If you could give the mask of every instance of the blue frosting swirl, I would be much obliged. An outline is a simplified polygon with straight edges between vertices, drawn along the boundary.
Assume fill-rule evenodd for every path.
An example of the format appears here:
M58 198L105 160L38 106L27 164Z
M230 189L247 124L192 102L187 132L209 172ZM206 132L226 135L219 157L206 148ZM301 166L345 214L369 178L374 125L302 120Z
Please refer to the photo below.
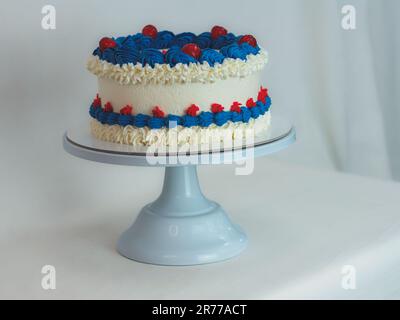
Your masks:
M242 113L236 112L231 112L231 118L232 122L239 122L243 120L242 115Z
M250 110L246 107L241 107L242 121L246 123L249 122L250 119L252 115Z
M166 126L169 128L173 128L177 126L178 125L182 125L183 121L182 117L181 116L173 115L169 114L167 117Z
M121 42L121 46L125 48L128 48L133 50L137 50L139 49L137 45L133 36L128 36Z
M222 63L225 58L222 54L217 51L213 49L203 49L201 55L199 59L199 62L203 63L205 61L209 63L209 65L213 67L215 63Z
M270 107L272 102L270 97L268 95L266 98L266 104L265 104L267 108L267 111Z
M207 127L211 125L213 123L214 117L213 113L206 111L208 112L201 112L198 117L199 119L199 125L203 127Z
M191 56L188 55L181 51L181 48L177 46L174 46L170 48L166 54L166 61L172 66L174 66L179 63L187 64L192 63L196 63L196 59Z
M133 116L131 115L120 115L118 120L118 124L122 126L133 125Z
M195 42L198 46L202 49L210 48L212 43L211 33L209 32L203 32L196 37Z
M102 124L106 124L108 116L108 113L107 113L103 111L102 111L98 113L98 118L97 118Z
M161 49L168 48L170 45L175 36L174 33L173 33L169 31L166 30L158 32L156 39L154 41L154 47L157 49Z
M136 49L130 48L123 46L122 47L116 48L115 51L115 60L117 64L122 65L127 63L131 63L135 64L140 61L140 52Z
M255 55L260 52L260 47L258 46L254 47L250 45L246 42L243 42L240 46L240 47L246 55L253 54Z
M184 115L182 118L183 118L183 126L191 128L189 127L191 127L199 125L199 120L197 116Z
M126 39L128 37L120 36L122 37L113 38L113 39L117 44L118 46L122 46L122 45Z
M94 118L96 118L96 111L95 113L96 109L93 105L91 105L89 111L90 116Z
M99 47L97 47L93 52L92 54L95 56L99 56L97 57L102 58L102 53Z
M198 62L202 63L206 61L212 66L216 63L222 63L225 58L230 58L246 60L248 54L258 54L260 50L259 46L253 47L245 42L239 45L238 43L241 37L230 33L212 39L210 32L204 32L198 35L190 32L185 32L175 35L170 31L164 30L157 33L157 35L154 39L141 33L114 38L113 39L118 45L114 48L109 48L102 52L98 47L93 51L93 55L98 57L113 64L136 63L141 62L149 65L153 67L156 63L167 63L174 67L178 63L188 64ZM198 45L202 51L199 59L194 58L177 49L189 43L194 43ZM169 54L167 59L161 59L161 54L153 50L168 49Z
M145 36L141 33L138 33L132 36L131 35L131 40L134 42L138 49L142 50L143 49L151 47L153 40L151 37Z
M224 56L236 59L237 58L244 60L246 60L246 57L247 55L241 48L238 44L234 43L235 44L232 44L222 47L220 51Z
M252 118L257 119L259 117L261 112L260 113L260 108L258 106L254 106L256 107L253 107L250 109L252 117Z
M100 107L96 107L92 104L90 105L89 112L90 116L96 119L103 124L113 125L117 124L121 126L133 125L140 128L147 126L153 129L158 129L164 127L172 128L177 125L181 125L185 127L191 127L195 126L208 127L214 123L218 126L222 126L229 121L236 122L240 122L241 121L247 123L251 118L256 119L261 115L265 114L269 109L271 104L271 100L268 96L265 104L259 100L256 102L256 106L250 108L243 106L240 108L242 112L229 111L225 111L214 113L207 111L202 111L196 116L185 115L181 116L170 114L165 117L160 118L151 116L146 114L138 114L134 116L130 115L124 115L113 112L106 112Z
M98 119L99 119L99 116L101 112L102 114L102 110L101 107L97 107L99 108L95 108L94 113L95 118Z
M213 39L212 48L216 49L220 49L225 46L232 44L236 41L236 37L234 34L230 33L228 33L228 34L220 36L214 40Z
M146 126L150 117L149 115L139 114L134 117L134 125L137 127L141 128Z
M102 59L110 63L114 64L118 63L116 61L115 53L115 49L113 48L106 48L102 53Z
M262 114L262 115L266 112L267 108L267 106L266 105L261 102L263 101L258 101L257 100L256 105L259 109L260 110L260 114Z
M240 44L240 48L241 48L243 52L245 52L246 55L253 54L255 55L259 53L260 49L258 46L254 47L247 43L248 42L243 42L245 43Z
M165 126L165 118L154 117L150 117L148 121L148 126L153 129L159 129Z
M114 125L114 124L118 123L119 115L120 114L114 113L109 113L108 117L107 118L106 123L110 125Z
M215 122L218 126L222 126L223 125L231 119L231 112L225 111L223 111L216 114L215 115Z
M174 45L181 47L182 47L186 44L195 42L196 36L194 33L188 32L182 32L184 33L177 34L173 40L171 44Z
M142 52L141 58L141 62L143 65L147 64L151 66L152 67L154 67L156 63L161 64L165 63L164 62L164 56L159 50L151 48L147 48L149 49L144 49Z

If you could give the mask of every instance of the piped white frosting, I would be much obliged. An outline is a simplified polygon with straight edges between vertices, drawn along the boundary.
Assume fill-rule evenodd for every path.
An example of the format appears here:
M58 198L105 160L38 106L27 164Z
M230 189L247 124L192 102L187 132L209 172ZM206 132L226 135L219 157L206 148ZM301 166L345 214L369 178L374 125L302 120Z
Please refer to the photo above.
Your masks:
M134 65L132 63L120 65L115 65L101 59L97 56L91 56L88 61L87 68L93 74L101 78L111 79L123 85L136 84L163 84L186 83L198 82L203 83L211 83L221 79L226 79L230 77L244 77L261 70L268 63L268 56L266 51L262 50L257 54L249 54L246 60L227 58L220 64L216 63L212 68L207 62L199 63L190 63L189 65L180 63L172 67L168 64L157 64L153 67L146 65L144 66L140 63Z
M92 134L98 139L105 141L123 144L148 146L152 145L161 146L167 146L174 145L181 146L186 144L193 145L197 145L216 142L239 139L243 139L246 135L248 129L252 129L255 136L269 128L272 115L268 112L256 119L251 119L248 123L228 121L224 126L218 126L213 124L208 127L195 126L190 128L179 126L169 129L165 128L157 129L151 129L147 127L140 128L128 125L124 127L119 125L113 125L103 124L93 118L90 124Z

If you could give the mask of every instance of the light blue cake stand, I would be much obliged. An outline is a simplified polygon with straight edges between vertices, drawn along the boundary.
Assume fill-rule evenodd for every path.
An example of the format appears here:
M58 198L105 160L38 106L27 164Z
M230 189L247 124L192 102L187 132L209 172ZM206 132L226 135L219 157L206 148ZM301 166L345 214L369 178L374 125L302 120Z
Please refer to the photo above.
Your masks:
M200 164L221 164L244 160L248 161L255 157L264 156L282 150L295 141L295 130L289 122L282 118L274 116L270 130L263 136L257 137L253 143L243 148L216 149L204 150L190 154L190 158L184 153L177 153L159 152L155 154L149 155L149 148L123 145L101 141L92 137L87 125L71 129L65 133L63 141L64 149L74 156L88 160L105 163L132 166L165 166L165 174L163 188L160 197L142 209L132 226L121 235L117 245L118 252L128 258L136 261L160 265L193 265L211 263L225 260L234 257L244 250L247 244L247 236L240 227L232 223L225 211L219 204L204 197L200 189L197 174L196 166Z

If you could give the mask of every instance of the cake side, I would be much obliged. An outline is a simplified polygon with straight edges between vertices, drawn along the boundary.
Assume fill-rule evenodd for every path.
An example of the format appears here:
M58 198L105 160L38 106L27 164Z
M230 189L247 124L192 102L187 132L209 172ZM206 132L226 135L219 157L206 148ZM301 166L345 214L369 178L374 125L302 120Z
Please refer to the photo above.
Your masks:
M256 98L257 92L261 86L260 75L260 71L245 77L230 78L210 83L202 83L196 82L180 84L180 83L167 85L163 84L146 84L122 85L112 80L100 78L98 80L98 90L99 96L104 103L111 102L114 111L118 112L127 105L134 106L134 113L152 114L153 107L158 106L167 114L183 115L188 107L194 103L199 107L199 112L204 111L210 111L211 105L217 103L223 106L229 106L235 101L246 101L250 98Z

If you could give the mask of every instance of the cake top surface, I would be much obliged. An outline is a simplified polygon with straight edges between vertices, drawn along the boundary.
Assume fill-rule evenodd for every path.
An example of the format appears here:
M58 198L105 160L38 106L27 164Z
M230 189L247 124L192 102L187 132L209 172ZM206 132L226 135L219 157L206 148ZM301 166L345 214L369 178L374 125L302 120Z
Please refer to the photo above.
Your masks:
M208 32L204 32L197 35L190 32L185 32L177 34L167 30L159 31L152 25L148 25L143 28L142 32L131 35L113 38L105 37L99 41L99 45L94 51L88 63L88 69L97 76L109 78L124 84L146 83L201 82L211 82L229 77L242 77L262 69L267 62L266 52L259 47L256 38L251 35L236 35L219 26L215 26Z

